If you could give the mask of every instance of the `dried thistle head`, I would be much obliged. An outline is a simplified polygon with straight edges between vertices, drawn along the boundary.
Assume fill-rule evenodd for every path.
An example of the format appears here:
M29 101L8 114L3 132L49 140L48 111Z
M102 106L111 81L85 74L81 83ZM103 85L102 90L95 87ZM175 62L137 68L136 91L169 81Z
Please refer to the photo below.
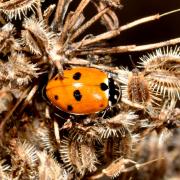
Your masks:
M0 32L0 47L1 53L3 53L5 55L10 52L10 50L14 43L15 42L14 39L13 35L15 31L14 25L13 24L9 22L9 23L6 24L1 27Z
M6 83L12 86L19 86L26 85L35 77L37 78L39 74L39 72L37 72L39 69L36 64L31 63L30 61L30 57L28 57L24 54L23 53L19 53L13 52L9 58L8 62L4 63L0 62L0 76L1 86L3 86L3 83Z
M138 119L138 115L136 115L132 112L122 112L117 115L111 118L105 119L100 120L101 123L94 127L100 135L101 138L104 139L111 137L118 137L122 138L124 137L126 133L125 133L129 128L129 127L134 125L136 120Z
M149 83L146 78L144 74L144 72L140 72L138 69L134 69L132 72L127 70L119 70L118 75L118 79L116 80L120 81L121 84L122 82L122 102L136 108L141 109L145 109L145 110L149 107L156 108L161 100L158 94L153 93L153 89L149 86Z
M6 14L9 19L15 18L16 19L18 18L21 19L23 14L24 17L25 16L29 10L35 11L34 10L39 2L38 0L10 0L6 1L2 0L0 3L0 11L1 11Z
M50 53L50 50L52 50L52 48L56 48L54 46L56 43L55 34L51 31L49 31L49 29L45 24L43 21L39 21L33 17L29 18L26 18L23 23L23 26L25 29L26 30L22 31L21 37L22 35L22 42L29 48L30 52L31 52L37 55L41 55L43 54Z
M10 177L7 172L11 171L10 170L10 165L6 164L7 163L3 160L1 161L0 162L0 177L3 179L10 179Z
M62 168L54 158L50 155L49 155L45 152L39 152L41 151L37 152L37 155L39 159L38 176L39 179L54 179L67 180L69 175L68 174L65 169Z
M92 142L87 143L85 142L80 142L67 138L64 137L61 142L60 147L60 154L62 159L64 163L64 169L65 167L68 171L69 172L73 172L80 173L83 177L85 173L89 172L93 172L97 170L96 164L98 163L95 150Z
M164 142L166 142L172 134L174 129L178 127L178 122L179 120L177 114L175 113L175 109L177 102L174 98L170 100L165 100L165 101L160 112L155 115L157 116L152 116L152 122L151 124L156 130L159 135L159 143L164 144Z
M12 165L11 170L14 176L13 178L19 178L23 179L26 178L28 179L32 177L36 178L37 176L37 171L35 170L38 164L38 160L36 148L32 145L26 142L21 143L21 142L15 139L14 139L10 141L12 142L11 143L9 147L11 154L11 161Z
M142 60L141 65L141 66L144 70L145 75L147 80L149 83L150 88L152 88L154 93L158 93L162 95L164 97L173 98L174 96L180 99L180 72L179 74L180 66L180 52L179 47L173 48L175 49L171 48L167 47L168 48L157 49L154 53L146 55L140 58Z
M101 139L99 135L99 132L96 126L93 127L91 126L86 127L86 126L79 124L74 124L76 125L69 130L70 135L69 136L73 139L80 142L85 142L89 143L88 142L92 143L93 141L93 143L97 141L101 141Z
M157 15L142 19L123 26L119 26L119 20L114 9L120 5L120 0L113 0L109 1L105 0L97 1L83 0L76 2L71 0L67 1L59 0L56 9L55 16L53 11L56 6L51 4L45 11L41 8L42 2L38 0L14 0L12 1L0 1L0 12L7 15L0 32L0 49L4 56L5 62L0 64L0 72L1 86L8 84L11 91L14 84L18 90L24 91L23 87L27 88L25 95L21 97L21 93L17 96L20 100L5 119L8 120L7 126L10 130L5 133L9 135L6 141L12 161L12 173L8 173L14 178L25 179L43 179L47 178L56 179L64 179L69 178L71 172L75 178L80 174L80 178L96 173L101 168L105 168L102 172L112 178L129 169L125 166L131 164L134 169L136 163L128 159L136 159L133 156L133 149L137 142L137 135L141 139L149 135L151 131L156 130L163 137L167 130L173 121L179 117L174 110L178 105L170 105L170 99L166 100L168 105L161 104L156 111L157 106L154 102L163 102L166 97L174 97L176 102L179 97L179 87L178 83L170 82L179 77L179 58L173 58L166 61L162 58L144 62L142 70L137 72L120 70L112 63L108 65L109 61L104 55L108 54L135 51L139 49L147 49L147 46L136 47L135 45L113 47L108 44L107 40L118 36L122 31L132 27L161 17L161 15ZM55 134L60 136L59 141L55 138L52 124L55 119L61 127L63 118L49 117L49 121L45 124L41 123L41 119L46 122L45 115L46 112L38 90L37 96L34 95L41 83L44 84L47 82L40 82L43 78L39 72L47 71L49 80L54 74L56 65L59 72L63 76L63 66L82 65L86 66L90 65L108 72L111 71L117 74L117 79L120 83L120 86L124 86L122 99L119 103L120 108L114 114L117 116L111 118L107 112L107 117L97 117L101 114L86 117L82 117L83 121L87 119L94 120L89 123L75 122L74 124L79 126L64 129L60 127ZM95 31L90 32L86 30L97 22L103 23L105 32L97 35ZM87 18L85 10L93 4L95 15ZM17 137L23 141L28 140L33 146L28 143L22 143L16 140L14 143L12 138ZM62 163L62 167L51 157L51 153ZM157 81L155 71L157 71L161 78ZM151 110L152 107L153 112L138 111L141 109ZM26 14L29 10L34 14L30 17ZM167 77L171 77L167 85L164 79ZM15 23L13 18L18 18L19 24ZM77 8L72 8L74 2L77 3ZM44 67L40 70L36 63ZM76 116L73 121L80 120ZM71 8L75 11L70 12ZM10 21L12 24L6 24ZM155 48L155 45L149 47ZM14 129L17 131L13 134ZM20 38L20 42L16 39ZM172 109L173 113L169 113ZM58 149L58 153L54 153Z
M46 150L48 152L53 153L58 150L57 143L55 140L55 137L52 131L46 127L35 127L35 136L34 138L36 139L37 143L41 149L42 148L44 150Z
M155 173L159 178L165 177L164 176L168 169L166 168L168 167L167 164L169 157L167 157L166 149L164 148L167 148L160 143L159 142L159 137L156 132L153 132L149 134L149 136L139 142L136 148L135 155L135 162L136 160L139 162L150 162L156 159L157 160L152 163L148 164L148 165L143 167L138 171L135 174L135 175L138 179L140 177L145 178L148 176L149 178L153 178Z
M126 131L124 137L110 137L102 140L102 148L99 148L99 152L98 154L100 157L101 162L106 165L117 159L121 157L128 158L130 157L133 149L133 147L135 142L133 136L130 132Z

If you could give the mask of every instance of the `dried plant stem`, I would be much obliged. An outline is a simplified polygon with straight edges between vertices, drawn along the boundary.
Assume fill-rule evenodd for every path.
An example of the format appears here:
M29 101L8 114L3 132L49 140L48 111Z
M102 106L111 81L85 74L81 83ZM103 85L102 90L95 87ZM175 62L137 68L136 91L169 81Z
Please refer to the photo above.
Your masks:
M138 164L140 163L136 163L135 165L128 167L124 169L122 169L121 173L126 172L132 171L136 169L139 170L139 169L144 167L145 166L151 165L151 164L159 161L164 159L164 157L159 157L161 158L154 159L144 163ZM105 171L106 173L106 169L103 169L103 171L95 173L95 174L89 177L88 176L88 180L95 180L101 178L102 178L106 175ZM108 165L107 170L109 167ZM130 159L129 161L131 161ZM110 166L112 166L111 164Z
M23 103L22 107L19 112L21 113L27 105L27 103L28 105L31 99L32 99L38 88L38 85L35 85L28 94L28 95L24 101L24 105Z
M62 25L60 24L62 17L63 12L65 1L66 0L59 0L57 6L55 14L55 16L52 23L53 25L53 26L57 27L58 30L58 25Z
M169 15L180 11L180 9L178 9L164 13L160 15L161 17Z
M112 30L117 29L119 26L119 22L117 17L115 13L111 10L109 10L103 17L105 24L108 24L106 25L107 29Z
M31 88L27 88L22 94L19 99L14 106L11 111L9 111L5 118L1 121L0 128L0 139L3 139L4 129L5 125L7 121L12 115L16 109L28 93L30 89Z
M143 18L140 19L132 22L120 27L120 31L123 31L131 28L144 23L156 20L160 18L160 16L161 15L158 14L154 15Z
M56 138L56 142L57 142L59 146L60 144L60 140L59 127L58 123L55 121L54 122L54 133Z
M43 16L45 24L48 25L48 21L56 6L54 3L53 5L51 5L43 12Z
M69 23L72 16L72 13L69 13L66 18L65 24L63 26L62 32L60 38L59 37L59 42L63 47L65 40L65 39L67 35Z
M97 54L108 54L117 53L121 52L121 53L130 51L132 49L138 46L134 45L128 45L126 46L122 45L124 46L120 46L108 48L93 48L85 49L82 51L83 50L79 51L76 51L76 54L81 55L94 54L92 53Z
M160 48L160 47L172 45L180 43L180 38L175 38L173 39L157 43L150 44L138 46L136 46L133 48L128 51L132 51L130 52L134 51L142 51L150 49Z
M103 14L102 21L105 25L108 30L113 30L118 28L119 26L119 20L115 12L110 9L104 16ZM103 10L106 6L107 8L107 5L103 3L102 2L98 3L96 2L97 1L93 2L99 12Z
M143 18L137 20L127 24L123 26L122 26L116 30L111 30L113 31L106 32L94 37L94 38L87 39L82 41L81 44L81 46L85 46L93 44L103 40L106 40L117 36L121 33L120 32L131 28L139 25L145 23L159 19L159 18L164 16L167 15L174 13L175 11L171 11L161 15L157 14ZM176 12L179 11L180 11L180 9L176 10ZM74 43L73 46L76 46Z
M68 29L71 31L72 28L73 30L73 27L77 21L80 16L80 15L84 9L90 1L91 0L82 0L78 6L75 12L74 13L74 14L71 19L69 25Z
M94 23L101 17L103 16L101 15L104 15L109 9L110 8L106 8L93 17L78 29L72 36L70 40L70 41L74 41L75 37L76 38L81 34L89 27Z
M81 45L84 46L85 46L96 43L100 41L109 39L115 37L119 35L121 31L126 30L141 24L151 21L158 19L159 19L160 15L159 14L155 14L157 15L150 16L143 18L140 19L132 22L123 26L122 26L116 30L111 30L113 31L106 32L94 37L94 38L84 40Z
M78 52L79 51L75 52L79 55L84 55L93 53L98 54L111 54L115 53L132 52L143 51L151 49L159 48L165 46L174 45L180 43L180 38L175 38L170 40L159 42L160 43L155 43L144 45L137 46L135 45L120 46L108 48L91 48L87 50L85 49L84 51Z
M37 8L37 12L39 20L40 21L44 20L43 19L43 17L41 7L41 1L39 0L38 3Z

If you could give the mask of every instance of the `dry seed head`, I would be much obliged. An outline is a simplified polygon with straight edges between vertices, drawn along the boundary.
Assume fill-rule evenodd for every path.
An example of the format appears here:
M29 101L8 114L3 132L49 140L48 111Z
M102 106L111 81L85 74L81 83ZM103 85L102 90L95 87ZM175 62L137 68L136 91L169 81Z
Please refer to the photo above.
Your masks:
M150 88L153 89L154 93L158 93L162 95L165 99L166 95L169 98L178 97L176 98L180 99L180 75L175 75L178 74L174 71L171 71L162 69L158 69L153 72L152 72L146 76L147 79L149 83Z
M10 52L10 50L14 42L13 43L14 39L12 36L14 32L14 26L10 23L8 23L6 24L1 28L0 29L0 45L1 53L5 54L4 55L9 52Z
M70 129L69 134L70 132L70 137L75 140L81 142L91 142L100 141L99 132L98 132L96 127L84 127L79 125L79 126L77 125Z
M154 71L156 69L161 68L168 65L168 63L177 62L177 66L180 62L180 47L176 46L174 49L171 47L166 46L168 47L164 48L157 49L152 53L148 53L148 54L143 56L140 58L141 62L139 63L140 65L139 67L143 68L145 72ZM168 68L171 69L171 67Z
M48 52L53 48L54 48L54 45L56 42L54 33L49 31L48 26L47 28L43 21L37 21L37 20L33 18L28 18L30 19L25 19L24 24L23 22L23 26L31 35L32 33L31 38L32 36L36 39L33 40L37 42L39 47L41 50L42 53L44 49L47 53ZM26 33L26 36L23 36L24 42L26 42L28 47L30 48L31 47L32 49L33 44L31 44L32 42L34 43L30 37L30 34L28 37ZM29 38L30 39L25 39L25 38ZM35 51L34 48L33 51Z
M22 162L26 162L29 166L33 168L34 167L36 167L38 158L36 152L36 148L32 145L28 143L25 140L23 143L19 142L15 142L14 147L13 146L14 151L13 153L16 157L13 158L19 158L17 159L24 161ZM15 164L16 163L16 159L14 159Z
M97 128L99 131L99 133L102 139L112 137L122 137L120 136L124 137L125 135L124 127L121 127L123 126L117 128L106 126L97 126Z
M97 156L96 158L95 150L92 144L90 143L83 143L81 144L80 145L80 149L81 155L82 165L80 173L83 174L87 171L92 172L96 171L97 169L95 165L96 164L98 163Z
M12 53L10 57L9 56L9 61L6 63L1 63L0 66L0 70L2 67L2 70L0 74L0 79L5 81L9 81L10 84L17 85L17 86L26 85L35 77L37 78L38 77L40 73L37 72L39 69L36 64L31 63L29 58L24 55L26 54L18 53Z
M144 72L147 80L148 80L150 88L153 89L154 94L155 93L159 93L164 96L162 97L168 96L168 98L176 97L180 100L180 48L176 47L175 49L167 47L165 50L165 48L156 50L154 53L146 55L141 58L142 62L142 66L140 67L144 68Z
M39 179L43 180L44 179L52 179L57 180L55 179L62 180L67 180L68 178L67 172L62 168L60 166L52 156L47 154L47 153L43 151L44 152L37 152L37 156L38 156L40 162L38 163L40 163L38 169Z
M22 39L20 40L20 44L25 45L29 48L30 52L32 52L34 54L38 55L42 55L41 49L39 47L37 43L33 37L29 30L22 30L21 33Z
M133 102L142 103L146 103L150 101L150 93L147 81L145 79L142 73L141 73L136 69L134 69L130 75L129 73L128 88L127 86L128 90L128 99L132 101Z
M83 175L86 171L92 172L96 170L96 166L95 165L97 162L97 160L94 147L92 143L81 143L73 140L71 139L65 138L61 141L60 148L60 154L63 161L65 165L63 166L70 172L76 171Z
M144 75L144 73L139 71L138 69L135 69L131 72L127 70L120 70L118 73L118 81L120 81L123 85L121 86L122 90L122 101L126 103L128 103L128 105L143 109L145 109L149 106L151 107L154 105L158 106L161 99L157 96L160 96L157 94L153 94L153 90L149 87L149 83Z
M161 122L165 122L171 119L171 117L176 106L177 100L174 98L170 99L172 100L169 99L165 100L164 104L163 105L160 113L158 118Z
M2 173L4 171L10 170L10 166L4 163L6 162L3 160L1 160L0 163L0 172Z
M5 180L8 180L8 175L7 177L6 171L10 171L10 167L7 163L6 165L4 160L1 160L0 163L0 177Z
M130 132L126 130L126 133L124 137L110 137L106 139L104 139L102 145L103 143L103 147L104 148L100 149L99 153L102 157L104 162L111 162L111 161L116 159L120 157L129 157L132 151L133 146L134 144L132 136Z
M0 11L1 11L7 15L9 19L15 18L16 20L18 16L19 19L21 19L22 14L23 16L27 16L26 15L29 10L32 10L34 13L34 9L36 9L36 7L39 1L37 0L8 0L10 1L0 2Z
M64 163L64 168L66 168L69 173L74 172L77 168L82 166L82 164L81 160L79 156L78 147L78 143L74 141L71 141L71 139L65 138L64 137L62 141L61 139L60 150L60 154L62 159Z
M37 137L35 137L38 142L38 145L44 149L45 150L49 152L54 152L56 149L55 143L54 141L55 137L53 137L51 133L47 128L42 128L40 127L36 129L35 134L36 134L35 136Z
M98 133L100 134L101 138L118 137L124 137L126 132L125 129L126 129L130 126L133 126L135 123L135 121L138 117L138 115L136 115L132 112L121 112L120 114L116 115L116 116L109 119L104 119L102 122L102 127L101 125L96 128Z
M155 128L157 125L157 128L159 136L159 144L163 145L164 143L172 134L171 130L175 128L178 121L177 116L174 116L174 113L177 101L174 99L170 99L172 100L167 100L165 101L163 106L154 123Z

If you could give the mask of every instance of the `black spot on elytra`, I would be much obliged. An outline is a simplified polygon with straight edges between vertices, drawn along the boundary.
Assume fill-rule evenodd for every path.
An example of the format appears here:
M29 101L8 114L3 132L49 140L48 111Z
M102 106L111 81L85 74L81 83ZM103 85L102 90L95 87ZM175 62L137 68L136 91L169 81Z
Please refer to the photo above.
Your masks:
M82 96L79 90L75 90L73 94L75 99L78 101L80 101L82 97Z
M55 95L54 98L56 100L58 100L58 95Z
M72 111L73 109L72 105L68 105L67 108L68 111Z
M74 81L75 80L79 80L81 76L81 73L80 72L76 72L73 76Z
M100 86L101 90L105 91L109 88L108 87L105 83L101 83Z

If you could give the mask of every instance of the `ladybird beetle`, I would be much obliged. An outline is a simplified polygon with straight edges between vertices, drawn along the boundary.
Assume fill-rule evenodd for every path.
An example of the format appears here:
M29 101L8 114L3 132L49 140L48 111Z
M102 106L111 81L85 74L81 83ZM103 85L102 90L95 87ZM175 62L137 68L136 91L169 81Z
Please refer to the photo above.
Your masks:
M72 114L81 115L85 115L89 114L96 113L105 109L109 106L114 105L118 100L120 96L120 92L119 87L112 78L108 77L108 74L100 70L95 68L81 67L75 67L71 69L64 70L64 75L65 76L61 77L57 74L53 79L49 81L46 87L46 94L51 103L63 111Z

